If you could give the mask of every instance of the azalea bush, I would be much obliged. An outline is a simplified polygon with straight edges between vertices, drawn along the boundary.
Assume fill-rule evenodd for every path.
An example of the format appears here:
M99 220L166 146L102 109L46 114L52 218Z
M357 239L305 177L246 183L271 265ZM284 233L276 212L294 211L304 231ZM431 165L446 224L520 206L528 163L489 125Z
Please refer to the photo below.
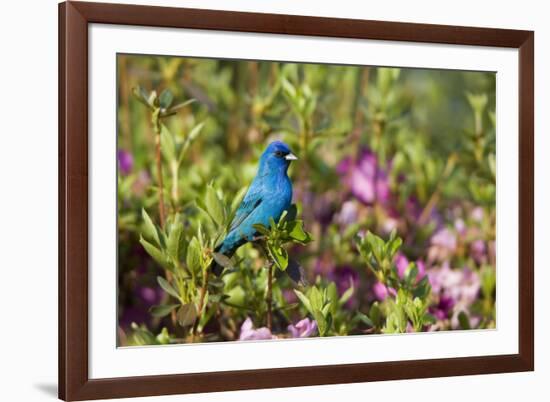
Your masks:
M118 345L123 346L238 340L256 340L495 328L496 289L495 209L495 77L493 73L219 60L148 56L118 55ZM268 226L256 225L257 239L239 248L231 259L214 250L227 233L240 202L255 175L260 155L274 138L286 142L299 159L288 169L294 192L292 207ZM213 262L225 268L221 276L214 275L210 267Z

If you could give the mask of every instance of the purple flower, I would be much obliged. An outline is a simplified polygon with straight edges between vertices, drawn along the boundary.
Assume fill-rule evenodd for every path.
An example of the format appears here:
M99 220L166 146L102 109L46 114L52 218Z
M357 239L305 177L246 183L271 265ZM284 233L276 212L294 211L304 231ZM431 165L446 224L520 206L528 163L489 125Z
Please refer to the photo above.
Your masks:
M143 196L151 181L151 178L149 174L146 170L141 170L138 174L132 186L132 189L137 197Z
M494 240L488 242L488 256L490 264L494 265L494 262L496 258L496 244Z
M443 295L441 295L438 303L434 306L430 307L430 313L436 317L436 319L441 320L447 319L455 304L455 300L450 297Z
M474 303L478 296L481 286L479 277L476 272L472 271L466 267L462 269L451 269L447 262L441 268L433 269L428 272L428 277L432 287L432 291L435 296L439 296L439 305L431 312L436 314L438 308L443 311L438 315L448 317L451 304L453 311L452 327L457 329L458 325L457 319L459 311L466 311Z
M373 291L375 295L376 298L381 301L385 300L388 296L388 288L381 282L376 282L373 287Z
M136 287L136 292L138 297L143 304L149 307L153 305L158 304L161 302L163 295L163 291L159 288L153 288L145 286Z
M399 277L404 278L406 270L409 264L408 260L403 254L399 252L396 257L395 259L395 263Z
M486 246L484 241L480 239L478 239L471 243L470 248L470 253L473 259L479 264L483 263L485 261L486 257Z
M470 216L474 221L480 222L483 220L484 214L483 208L478 206L479 207L476 207L471 211Z
M246 340L259 340L276 339L276 337L272 335L271 331L267 327L263 327L256 329L254 329L252 321L249 317L244 322L241 327L240 333L239 340L243 341Z
M340 212L336 215L336 221L343 226L347 226L351 224L356 222L358 217L358 210L356 202L352 200L348 201L345 201L342 205Z
M466 226L464 221L460 218L459 218L455 220L454 225L455 229L459 235L463 236L466 232Z
M435 233L430 239L431 245L428 251L428 261L444 261L448 259L456 251L457 245L457 240L456 236L450 229L446 228L442 228Z
M376 155L368 149L362 151L358 159L354 163L349 157L341 161L337 167L337 172L345 177L345 183L351 189L351 193L358 199L366 205L370 205L377 201L383 204L387 203L390 198L390 192L389 183L386 171L379 167Z
M403 253L398 252L395 259L395 262L398 274L402 280L405 276L406 271L409 265L409 261ZM426 274L425 263L421 260L416 260L416 266L418 271L416 279L417 282L421 280Z
M119 325L123 328L129 328L133 322L138 324L145 323L147 324L150 320L150 314L145 310L141 308L134 306L128 306L124 307L121 315L119 319Z
M358 272L350 266L338 266L329 274L329 278L335 282L337 287L338 292L340 296L344 294L351 286L356 287L356 283L358 283L359 277ZM354 298L351 298L346 301L346 305L348 308L353 306L355 301Z
M397 294L396 290L393 288L385 286L382 282L376 282L374 286L373 287L373 291L375 295L376 298L381 301L385 300L388 296L393 296L394 298Z
M293 290L288 289L284 289L282 292L283 297L285 300L287 304L292 304L297 302L298 300L296 295Z
M122 175L127 175L131 173L133 166L133 157L131 153L127 151L120 149L122 150L118 150L117 155L119 170Z
M338 266L333 271L330 276L336 283L339 294L343 294L346 290L357 283L358 279L358 274L356 270L349 266Z
M317 325L315 320L310 320L309 318L305 318L300 321L294 325L289 325L288 330L292 338L304 338L309 336L314 335L317 329Z

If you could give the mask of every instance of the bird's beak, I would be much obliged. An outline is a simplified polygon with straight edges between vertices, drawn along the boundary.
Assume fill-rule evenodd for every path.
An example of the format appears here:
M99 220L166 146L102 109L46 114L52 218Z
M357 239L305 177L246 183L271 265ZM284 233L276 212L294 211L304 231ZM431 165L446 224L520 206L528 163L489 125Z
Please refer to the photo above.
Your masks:
M285 156L286 161L287 160L291 160L290 161L299 159L294 154L290 153Z

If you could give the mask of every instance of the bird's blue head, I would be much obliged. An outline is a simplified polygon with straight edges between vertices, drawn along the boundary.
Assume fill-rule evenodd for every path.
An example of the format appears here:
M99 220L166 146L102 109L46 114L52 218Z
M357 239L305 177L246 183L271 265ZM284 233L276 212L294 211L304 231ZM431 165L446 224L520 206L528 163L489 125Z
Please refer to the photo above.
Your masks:
M260 171L264 173L279 172L286 172L291 161L298 159L291 151L288 145L280 141L275 141L270 143L260 158Z

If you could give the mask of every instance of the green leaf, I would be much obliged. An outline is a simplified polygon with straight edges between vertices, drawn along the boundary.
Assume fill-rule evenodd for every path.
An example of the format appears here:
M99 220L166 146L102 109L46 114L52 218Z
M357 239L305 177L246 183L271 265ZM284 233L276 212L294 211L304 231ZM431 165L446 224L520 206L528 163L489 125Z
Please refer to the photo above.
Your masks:
M370 327L375 327L374 323L373 322L368 316L360 312L357 312L355 317L362 322Z
M298 298L302 303L311 315L313 312L311 304L309 300L306 295L305 295L301 292L295 289L294 288L294 292Z
M191 303L182 305L177 312L177 319L179 324L184 327L188 326L193 324L197 316L197 312L195 304Z
M166 327L163 327L161 331L156 337L157 342L160 344L169 344L170 342L170 336Z
M155 106L157 99L158 101L157 94L157 93L154 89L148 96L147 103L152 106Z
M186 259L186 263L188 268L191 272L200 272L202 265L202 251L199 243L196 237L193 237L188 246Z
M400 237L396 237L390 241L389 246L388 254L389 258L393 258L401 246L402 244L402 240Z
M415 263L411 262L412 263L409 263L405 271L405 276L404 274L405 281L407 284L407 286L411 286L416 279L416 278L418 274L418 269Z
M202 122L193 127L193 128L187 136L184 142L179 155L178 159L178 163L182 163L184 156L192 142L197 138L205 124L206 123Z
M166 112L172 114L173 114L177 112L179 110L197 101L193 98L186 101L173 106Z
M159 104L162 109L168 109L172 103L173 101L173 96L172 92L168 89L164 89L166 90L163 90L159 97Z
M230 258L223 254L221 253L215 252L212 254L215 261L221 266L225 268L231 267L232 263Z
M374 326L380 326L382 315L378 302L374 302L371 306L369 310L369 315L371 319L374 324Z
M170 230L166 244L168 254L174 261L179 261L181 252L180 247L181 249L181 239L183 231L183 225L179 220L178 222L174 222L171 226Z
M318 331L319 329L319 334L321 337L325 336L328 330L328 327L327 322L325 318L322 313L318 310L314 310L312 314L314 319L317 323Z
M180 299L178 292L174 289L172 285L164 278L160 276L157 276L157 281L161 288L167 293L177 299Z
M425 324L435 324L436 322L436 318L432 315L428 313L425 313L422 319L424 325Z
M261 234L265 236L269 236L270 234L270 232L264 225L260 224L253 224L252 226Z
M147 93L141 86L137 86L137 87L132 88L132 92L135 98L141 103L147 107L147 108L152 109L152 105L148 102L149 95Z
M173 310L180 305L178 304L171 304L169 305L162 305L152 306L149 311L154 317L163 317L169 314Z
M308 295L312 310L318 310L320 311L323 307L323 298L322 293L316 288L318 287L312 287Z
M284 77L281 79L281 83L283 88L284 93L292 99L296 98L297 92L294 86Z
M171 269L169 268L171 268L169 264L161 250L160 250L150 243L146 241L143 237L140 237L140 242L149 255L160 265L165 268Z
M285 271L288 265L288 255L286 250L282 247L278 247L268 246L277 266L281 271Z
M384 241L379 237L373 234L372 232L368 231L366 235L366 239L367 243L368 244L371 251L378 262L382 262L384 255L383 256L384 245Z
M166 126L163 124L161 124L161 130L160 134L161 142L161 150L164 157L167 161L174 161L176 158L176 146L174 141L173 136Z
M463 311L461 311L458 316L458 319L461 329L466 330L467 330L471 329L469 319L465 312Z
M222 226L224 222L225 218L225 210L223 205L221 201L218 197L214 188L209 185L206 190L205 199L205 206L207 210L211 217L218 226Z
M310 234L304 230L303 224L303 220L297 220L289 223L289 236L294 240L302 244L306 244L312 241Z
M350 286L342 295L339 300L340 305L344 305L352 296L354 292L353 280L350 277Z
M142 234L145 239L149 240L153 240L157 246L161 246L159 235L156 227L146 211L142 207L142 216L144 223L143 231Z

